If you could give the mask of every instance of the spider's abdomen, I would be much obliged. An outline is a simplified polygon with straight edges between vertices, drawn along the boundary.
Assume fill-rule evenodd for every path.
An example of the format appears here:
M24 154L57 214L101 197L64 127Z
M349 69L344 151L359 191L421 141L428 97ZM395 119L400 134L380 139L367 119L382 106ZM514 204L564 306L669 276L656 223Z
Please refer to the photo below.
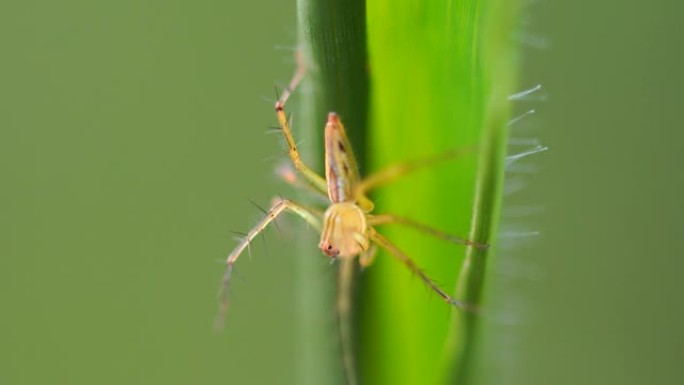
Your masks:
M369 248L369 242L367 236L367 226L366 217L362 210L354 203L343 202L332 204L326 211L323 225L323 229L319 246L325 255L332 257L352 257Z

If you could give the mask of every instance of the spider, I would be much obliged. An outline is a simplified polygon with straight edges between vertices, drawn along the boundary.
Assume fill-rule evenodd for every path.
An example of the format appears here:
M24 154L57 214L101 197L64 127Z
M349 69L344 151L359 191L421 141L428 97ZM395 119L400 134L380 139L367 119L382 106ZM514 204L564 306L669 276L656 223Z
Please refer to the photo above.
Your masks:
M486 249L488 245L449 234L410 219L390 214L371 214L375 206L368 196L369 191L418 169L458 157L469 150L454 150L431 157L415 161L395 164L364 179L360 178L355 158L343 124L335 111L328 114L324 134L325 156L325 178L315 172L303 162L293 136L285 110L285 105L289 97L303 78L306 71L302 54L297 54L297 69L289 85L275 103L276 116L288 147L290 159L294 168L305 180L310 188L328 199L330 203L324 214L287 199L280 198L265 212L265 216L246 234L226 259L226 269L223 280L217 327L221 328L228 306L228 293L233 267L244 250L249 247L251 241L281 214L287 211L298 215L321 233L319 248L332 261L338 259L351 259L358 256L361 267L365 268L372 263L378 246L386 250L406 266L447 303L463 309L472 309L469 305L454 298L426 275L412 259L376 230L375 226L392 223L407 226L449 242ZM300 186L295 173L286 171L284 177L287 182Z

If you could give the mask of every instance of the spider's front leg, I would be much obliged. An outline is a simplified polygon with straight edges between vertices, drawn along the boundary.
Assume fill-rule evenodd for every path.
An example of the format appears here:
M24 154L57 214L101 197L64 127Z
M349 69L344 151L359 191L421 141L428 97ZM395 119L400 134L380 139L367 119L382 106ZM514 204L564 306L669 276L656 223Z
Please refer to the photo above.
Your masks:
M290 200L280 200L273 205L266 213L265 217L260 220L245 236L231 253L226 257L226 268L220 293L220 306L218 315L216 321L216 328L220 330L223 326L226 312L228 307L228 290L230 283L233 266L245 249L249 247L250 243L255 237L266 229L268 225L274 221L282 212L289 211L301 217L320 232L321 224L321 220L320 216L308 209Z
M302 161L301 157L292 133L285 109L285 105L289 97L302 80L306 71L306 68L302 52L297 52L296 58L297 60L297 68L293 77L288 87L275 104L275 109L280 128L285 138L288 148L290 158L296 170L301 173L308 182L318 190L327 195L327 184L325 179L316 173Z

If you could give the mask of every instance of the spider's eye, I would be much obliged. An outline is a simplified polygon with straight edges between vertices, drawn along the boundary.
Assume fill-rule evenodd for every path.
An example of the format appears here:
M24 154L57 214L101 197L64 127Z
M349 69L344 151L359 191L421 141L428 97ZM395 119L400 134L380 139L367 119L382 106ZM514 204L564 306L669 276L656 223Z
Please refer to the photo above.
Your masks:
M326 242L327 243L324 243L319 246L323 253L329 257L333 258L337 256L339 254L340 250L334 247L333 245Z

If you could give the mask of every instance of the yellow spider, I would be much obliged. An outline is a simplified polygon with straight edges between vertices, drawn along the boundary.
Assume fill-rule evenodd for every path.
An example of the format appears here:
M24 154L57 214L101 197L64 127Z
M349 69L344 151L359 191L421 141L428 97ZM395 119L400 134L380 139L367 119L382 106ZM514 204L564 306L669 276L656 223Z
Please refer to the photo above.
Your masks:
M450 242L482 248L486 245L452 235L403 217L387 214L375 215L371 213L374 206L367 194L374 188L422 167L428 166L440 161L453 159L466 151L452 151L418 161L396 164L364 179L360 179L356 161L343 125L337 114L329 112L324 134L325 150L325 179L313 171L301 160L285 111L285 103L304 75L305 69L302 57L298 55L298 68L289 86L275 104L275 109L280 128L288 145L290 158L294 167L316 191L327 196L330 203L323 216L291 200L280 199L268 210L264 218L248 232L226 259L226 268L221 293L221 302L217 324L221 327L228 305L228 292L233 266L250 242L284 211L289 211L301 217L321 233L319 248L330 259L359 257L360 266L366 267L372 263L376 250L374 244L383 248L403 263L445 301L458 307L469 309L468 305L451 297L422 271L413 260L377 231L374 226L391 223L405 225ZM293 184L294 176L289 175L287 179Z

